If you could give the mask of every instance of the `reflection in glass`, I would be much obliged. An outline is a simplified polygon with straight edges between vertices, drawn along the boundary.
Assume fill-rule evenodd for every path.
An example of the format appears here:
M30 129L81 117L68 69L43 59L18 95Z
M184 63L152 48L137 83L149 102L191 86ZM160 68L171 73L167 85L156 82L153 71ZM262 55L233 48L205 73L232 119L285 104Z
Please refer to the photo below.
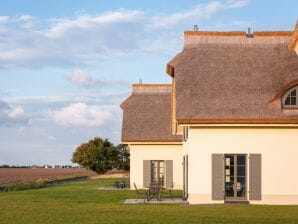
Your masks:
M225 158L225 196L231 199L232 198L234 199L247 197L246 196L246 165L246 156L244 155L226 155Z

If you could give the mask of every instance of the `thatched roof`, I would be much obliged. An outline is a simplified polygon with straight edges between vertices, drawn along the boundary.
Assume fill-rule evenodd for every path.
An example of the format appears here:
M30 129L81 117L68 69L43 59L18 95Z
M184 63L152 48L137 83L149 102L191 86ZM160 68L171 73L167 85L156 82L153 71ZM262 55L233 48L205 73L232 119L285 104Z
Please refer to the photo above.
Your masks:
M252 37L247 37L246 33L236 32L208 32L192 31L190 32L185 32L185 43L183 51L170 61L167 67L167 72L175 78L176 110L176 120L181 123L287 123L298 123L298 113L294 111L282 110L280 97L282 91L289 87L289 83L295 83L298 79L298 58L295 52L289 50L288 47L293 32L255 32Z
M126 99L121 105L123 112L122 137L122 142L179 142L182 140L181 136L172 135L171 126L171 92L172 90L171 85L166 85L160 84L156 85L144 84L134 84L131 96Z

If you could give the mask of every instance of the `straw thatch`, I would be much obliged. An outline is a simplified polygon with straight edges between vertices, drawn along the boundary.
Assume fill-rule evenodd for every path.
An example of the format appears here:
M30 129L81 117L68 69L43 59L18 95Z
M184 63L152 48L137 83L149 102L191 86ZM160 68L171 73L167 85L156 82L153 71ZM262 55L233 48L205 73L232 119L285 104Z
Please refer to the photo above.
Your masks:
M254 38L249 38L240 33L235 33L238 35L223 35L220 33L216 36L201 35L200 32L185 33L185 45L183 51L176 56L173 60L168 63L167 70L168 74L175 77L176 107L176 120L181 123L278 123L298 123L298 112L293 111L289 112L282 109L280 92L285 90L285 87L291 87L288 85L298 79L298 58L295 52L289 50L288 47L291 37L291 32L267 32L257 33Z
M182 140L181 136L172 135L171 128L171 85L146 85L133 85L133 90L132 95L125 100L121 105L123 112L122 137L122 142L179 142Z

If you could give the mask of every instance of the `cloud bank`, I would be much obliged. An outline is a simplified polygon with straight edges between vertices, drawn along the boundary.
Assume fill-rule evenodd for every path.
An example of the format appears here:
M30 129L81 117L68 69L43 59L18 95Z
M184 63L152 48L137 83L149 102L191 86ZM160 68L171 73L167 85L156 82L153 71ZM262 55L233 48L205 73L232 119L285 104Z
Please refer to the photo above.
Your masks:
M106 60L112 60L126 58L135 58L147 55L170 55L177 51L181 44L181 33L184 29L189 28L193 25L209 19L213 16L222 11L240 8L248 4L250 0L212 1L208 3L200 4L191 9L169 14L151 14L138 10L131 10L121 9L97 15L93 15L81 14L74 18L69 18L51 19L44 21L40 20L29 15L13 16L0 16L0 68L38 67L51 66L63 67L92 66L96 66ZM176 33L179 29L179 35Z

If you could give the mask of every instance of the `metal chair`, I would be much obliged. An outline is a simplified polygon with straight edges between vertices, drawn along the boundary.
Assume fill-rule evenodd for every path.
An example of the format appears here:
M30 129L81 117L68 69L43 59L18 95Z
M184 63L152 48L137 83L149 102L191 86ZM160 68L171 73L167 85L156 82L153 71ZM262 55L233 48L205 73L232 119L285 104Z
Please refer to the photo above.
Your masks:
M148 195L146 190L142 191L139 189L137 187L135 183L133 183L136 193L136 202L138 200L138 196L140 195L144 195L143 200L144 198L144 203L147 197L147 201L148 199Z
M161 199L161 187L159 183L151 183L149 187L148 195L147 199L149 202L152 198L156 197L159 202Z

